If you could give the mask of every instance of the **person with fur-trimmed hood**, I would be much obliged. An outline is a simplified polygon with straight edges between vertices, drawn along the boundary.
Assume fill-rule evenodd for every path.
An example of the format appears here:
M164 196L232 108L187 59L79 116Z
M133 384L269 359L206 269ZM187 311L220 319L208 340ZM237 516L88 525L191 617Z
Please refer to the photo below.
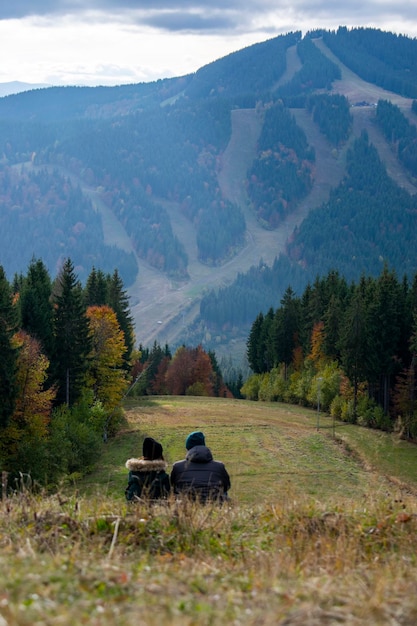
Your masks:
M186 443L187 453L185 459L174 463L171 472L171 484L176 496L185 495L201 502L214 501L223 502L228 500L228 492L231 486L230 478L224 464L220 461L214 460L211 450L205 444L205 435L200 431L194 431L187 436Z
M125 466L129 470L128 481L128 485L125 491L126 500L130 502L141 499L154 500L163 498L167 498L170 492L170 481L169 476L166 471L167 465L163 456L163 448L161 444L151 437L146 437L143 442L143 454L142 458L131 458L127 460Z

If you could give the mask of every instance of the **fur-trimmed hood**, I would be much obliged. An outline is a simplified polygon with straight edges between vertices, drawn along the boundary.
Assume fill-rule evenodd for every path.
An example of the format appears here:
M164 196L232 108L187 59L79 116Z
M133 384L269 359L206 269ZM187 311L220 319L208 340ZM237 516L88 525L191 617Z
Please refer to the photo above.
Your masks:
M131 458L126 461L125 466L129 471L140 472L159 471L167 469L168 465L165 460L161 459L153 460L149 460L142 458Z

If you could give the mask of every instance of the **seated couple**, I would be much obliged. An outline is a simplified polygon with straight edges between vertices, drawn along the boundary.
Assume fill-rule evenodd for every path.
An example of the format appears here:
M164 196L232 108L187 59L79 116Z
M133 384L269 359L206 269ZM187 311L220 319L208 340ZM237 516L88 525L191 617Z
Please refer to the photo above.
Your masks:
M185 495L202 502L210 500L223 502L228 499L228 492L231 485L229 475L223 463L214 460L211 451L205 444L205 435L199 431L193 431L186 439L186 444L187 453L185 459L174 463L170 477L167 472L168 464L164 461L162 444L149 437L145 438L143 444L143 456L139 458L130 458L125 465L129 471L128 485L125 491L126 499L132 501L143 499L155 500L168 497L171 492L176 496Z

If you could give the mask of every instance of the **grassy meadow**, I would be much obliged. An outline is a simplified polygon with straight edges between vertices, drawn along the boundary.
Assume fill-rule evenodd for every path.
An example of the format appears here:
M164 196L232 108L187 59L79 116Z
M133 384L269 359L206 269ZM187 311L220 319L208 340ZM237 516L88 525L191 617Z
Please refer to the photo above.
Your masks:
M417 448L390 435L343 424L310 410L286 405L204 398L160 397L128 402L125 425L119 435L105 444L101 464L87 477L63 485L57 494L34 493L23 486L19 493L2 500L0 519L0 626L89 624L98 626L171 625L319 626L329 624L417 624L417 558L415 537L417 530ZM161 441L169 464L183 457L185 436L194 429L202 429L216 459L224 461L232 479L231 504L223 507L171 501L163 504L126 504L124 497L127 475L124 463L130 456L140 456L143 437L149 435Z

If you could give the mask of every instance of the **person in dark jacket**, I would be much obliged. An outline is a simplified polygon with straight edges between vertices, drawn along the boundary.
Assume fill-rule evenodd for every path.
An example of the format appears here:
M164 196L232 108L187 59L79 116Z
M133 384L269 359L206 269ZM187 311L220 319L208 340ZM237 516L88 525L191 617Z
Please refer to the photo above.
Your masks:
M205 435L200 431L194 431L186 438L186 445L187 453L185 459L174 463L171 473L171 484L176 495L186 495L196 500L203 502L210 500L217 500L222 502L228 499L228 492L231 486L230 477L223 463L214 459L210 449L205 444Z
M169 476L167 472L167 464L164 459L162 445L151 437L146 437L143 442L143 454L142 458L132 458L127 460L125 466L129 470L128 481L128 485L125 491L125 496L128 501L133 501L141 499L158 500L156 499L167 498L170 492L170 483Z

